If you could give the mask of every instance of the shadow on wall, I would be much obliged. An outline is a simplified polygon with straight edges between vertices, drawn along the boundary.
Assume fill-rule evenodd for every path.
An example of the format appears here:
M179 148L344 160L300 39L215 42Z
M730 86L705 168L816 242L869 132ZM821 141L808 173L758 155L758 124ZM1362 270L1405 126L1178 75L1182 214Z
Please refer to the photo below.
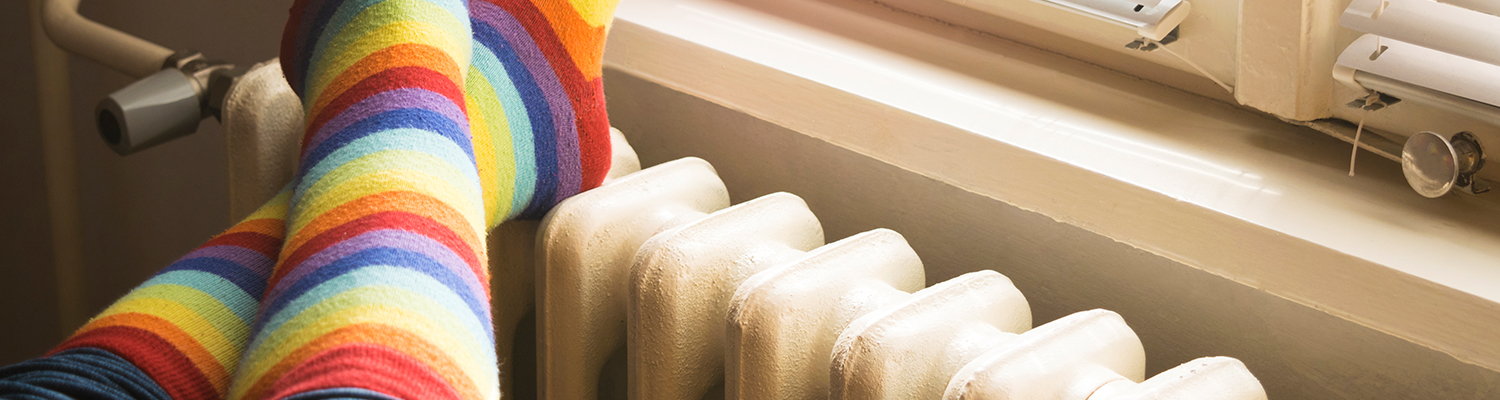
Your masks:
M99 99L131 82L130 78L76 56L69 59L73 123L82 225L84 315L93 315L164 266L229 225L225 146L217 121L202 122L197 133L125 158L115 154L104 145L94 126L92 112ZM40 136L28 5L26 1L0 2L0 36L10 39L0 43L0 117L7 142L0 150L0 204L0 272L0 322L0 366L40 355L69 334L58 329L58 314ZM84 1L80 11L86 17L173 49L195 49L211 57L245 65L275 57L290 0L244 2L230 1L139 0L126 2Z

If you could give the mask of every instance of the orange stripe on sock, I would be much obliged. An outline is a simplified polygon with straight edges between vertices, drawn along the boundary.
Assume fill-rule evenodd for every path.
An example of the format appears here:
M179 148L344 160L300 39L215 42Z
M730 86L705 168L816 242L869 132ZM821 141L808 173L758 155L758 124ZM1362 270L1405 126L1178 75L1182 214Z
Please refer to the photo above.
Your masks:
M311 242L330 234L338 234L344 231L340 227L377 213L396 212L412 208L424 210L424 214L406 213L425 218L443 227L466 248L451 248L479 277L482 284L488 290L488 271L480 259L484 256L480 252L487 249L468 227L466 218L447 204L427 195L408 191L389 191L366 196L343 204L319 216L307 225L285 245L267 287L274 287L290 270L324 248L303 248ZM441 237L432 239L442 241Z
M417 214L432 219L447 227L457 235L469 246L476 249L483 246L483 241L474 234L466 218L449 205L431 196L411 191L388 191L374 194L344 203L315 218L288 240L282 252L282 261L298 250L310 240L332 229L369 215L380 212L410 210L422 210Z
M247 220L235 225L221 235L240 232L251 232L265 235L280 239L285 235L286 226L284 219L276 219L269 218L265 219Z
M548 21L558 39L586 80L591 80L602 75L602 56L604 40L607 32L604 26L591 26L568 1L527 1L540 11Z
M431 69L448 78L453 82L464 82L463 70L456 65L448 54L433 46L422 44L407 43L396 45L374 52L352 65L329 83L329 86L320 93L309 114L315 117L309 121L308 132L309 136L334 116L319 115L323 109L346 91L372 75L394 68L403 67L418 67Z
M444 378L453 389L466 399L477 399L483 397L474 383L453 360L449 359L436 347L409 332L385 325L375 324L353 324L330 332L299 348L278 362L259 378L249 390L245 398L259 398L275 384L275 380L307 359L325 350L352 343L365 343L389 347L423 362L433 371Z

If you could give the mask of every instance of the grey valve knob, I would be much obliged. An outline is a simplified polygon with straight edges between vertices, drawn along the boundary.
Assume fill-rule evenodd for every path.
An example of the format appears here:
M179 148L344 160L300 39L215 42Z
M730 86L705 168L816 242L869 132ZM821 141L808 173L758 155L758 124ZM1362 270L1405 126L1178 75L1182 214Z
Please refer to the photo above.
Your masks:
M1476 138L1469 132L1457 133L1451 140L1433 132L1420 132L1409 137L1403 149L1401 162L1404 174L1410 185L1417 193L1429 198L1436 198L1444 195L1456 188L1471 194L1479 194L1489 190L1488 184L1474 175L1484 164L1484 156L1482 148Z
M95 113L101 135L114 151L123 156L166 141L193 133L204 116L198 83L182 71L175 68L167 68L137 81L113 93L99 103Z

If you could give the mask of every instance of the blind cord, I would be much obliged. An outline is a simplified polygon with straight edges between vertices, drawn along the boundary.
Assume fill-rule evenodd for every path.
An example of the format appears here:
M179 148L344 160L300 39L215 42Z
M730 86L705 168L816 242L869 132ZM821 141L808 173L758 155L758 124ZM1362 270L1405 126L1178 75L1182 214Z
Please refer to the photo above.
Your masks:
M1154 40L1146 39L1145 43L1153 44L1159 49L1164 51L1192 67L1202 75L1209 79L1232 95L1234 93L1234 89L1209 73L1203 68L1197 64L1173 51L1164 44Z
M1379 92L1371 90L1365 98L1360 119L1353 140L1353 147L1351 151L1349 177L1354 177L1357 154L1359 149L1359 144L1365 121L1370 111L1378 105L1383 106L1384 104L1381 100ZM1380 41L1381 37L1376 36L1376 52L1371 55L1372 60L1380 55L1382 46ZM1377 10L1376 17L1383 11L1388 2L1384 2Z
M1367 100L1358 125L1353 141L1353 148L1351 151L1350 164L1348 176L1351 177L1355 177L1355 168L1357 153L1359 149L1359 144L1366 116L1369 114L1369 101Z
M1362 112L1354 138L1353 143L1353 148L1351 153L1349 177L1354 177L1355 158L1359 148L1359 144L1366 118L1371 111L1381 109L1388 105L1381 98L1381 93L1376 91L1371 90L1367 96L1363 100Z

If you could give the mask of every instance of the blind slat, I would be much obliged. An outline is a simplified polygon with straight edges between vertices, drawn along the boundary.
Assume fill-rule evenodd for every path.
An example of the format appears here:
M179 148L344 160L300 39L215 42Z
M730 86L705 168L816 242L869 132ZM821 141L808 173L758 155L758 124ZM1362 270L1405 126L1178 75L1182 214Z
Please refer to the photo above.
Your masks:
M1441 2L1492 15L1500 16L1500 1L1490 0L1441 0Z
M1341 16L1340 23L1345 27L1492 64L1500 65L1500 17L1449 4L1439 3L1431 0L1354 0ZM1383 11L1377 11L1383 1L1390 3Z
M1092 16L1136 29L1139 35L1155 40L1161 40L1181 23L1190 11L1190 2L1183 0L1033 0L1052 6L1081 12ZM998 0L1001 4L1009 0Z
M1129 26L1138 28L1144 26L1153 25L1162 20L1170 10L1182 1L1180 0L1166 0L1160 1L1154 6L1143 5L1137 2L1128 0L1042 0L1043 2L1070 8L1082 10ZM1143 6L1141 11L1135 11L1134 8L1139 5Z
M1478 61L1388 38L1381 39L1380 43L1388 49L1371 61L1377 39L1376 35L1364 35L1344 50L1338 59L1338 64L1356 70L1401 80L1415 85L1493 106L1500 105L1500 70L1500 66Z

